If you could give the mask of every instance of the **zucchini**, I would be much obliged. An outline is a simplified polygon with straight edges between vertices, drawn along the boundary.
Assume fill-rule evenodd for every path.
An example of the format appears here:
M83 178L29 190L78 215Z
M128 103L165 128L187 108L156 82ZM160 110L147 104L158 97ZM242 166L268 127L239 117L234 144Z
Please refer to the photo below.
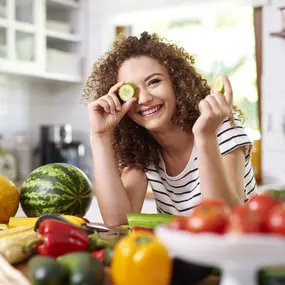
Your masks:
M155 229L158 225L167 224L172 220L178 216L167 214L158 214L138 213L128 213L127 216L129 227L131 229L138 226L150 229Z

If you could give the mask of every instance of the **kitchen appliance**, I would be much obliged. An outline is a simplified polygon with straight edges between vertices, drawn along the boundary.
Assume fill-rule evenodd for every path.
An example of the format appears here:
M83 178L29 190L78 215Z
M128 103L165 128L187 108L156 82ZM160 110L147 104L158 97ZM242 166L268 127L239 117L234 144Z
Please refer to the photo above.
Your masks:
M72 136L72 126L68 125L44 125L40 127L40 138L39 153L40 157L39 161L40 165L45 165L45 164L58 162L67 163L75 166L80 167L80 158L85 155L85 147L81 142L77 141L73 141Z

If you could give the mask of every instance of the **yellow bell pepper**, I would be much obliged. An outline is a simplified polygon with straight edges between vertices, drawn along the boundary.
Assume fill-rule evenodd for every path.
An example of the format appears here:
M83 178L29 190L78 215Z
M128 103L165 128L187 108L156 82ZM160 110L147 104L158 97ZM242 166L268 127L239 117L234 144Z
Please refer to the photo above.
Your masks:
M38 219L38 217L10 217L8 225L9 228L13 228L26 225L34 227ZM85 223L86 222L82 219L78 217L70 215L61 215L62 217L75 224L80 226L81 225Z
M133 232L122 238L120 240L115 247L110 268L111 277L116 285L167 285L171 282L172 268L172 262L170 257L166 248L153 233L139 231L137 232Z

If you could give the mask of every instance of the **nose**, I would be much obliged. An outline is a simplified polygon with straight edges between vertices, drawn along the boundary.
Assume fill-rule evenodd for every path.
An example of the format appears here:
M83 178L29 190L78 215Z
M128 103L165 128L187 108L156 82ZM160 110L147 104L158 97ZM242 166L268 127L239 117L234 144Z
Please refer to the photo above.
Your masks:
M145 105L152 101L153 97L148 91L144 89L140 89L137 96L138 96L138 104L141 105Z

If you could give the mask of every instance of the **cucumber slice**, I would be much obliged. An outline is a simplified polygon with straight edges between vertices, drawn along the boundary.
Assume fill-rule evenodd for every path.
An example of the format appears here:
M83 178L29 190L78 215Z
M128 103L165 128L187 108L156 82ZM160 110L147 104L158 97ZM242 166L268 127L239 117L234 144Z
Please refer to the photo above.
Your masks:
M224 95L225 90L224 88L224 84L222 79L222 75L220 75L222 74L218 75L215 79L213 86L213 91L216 92L220 92Z
M135 93L135 85L131 83L126 83L122 85L119 89L118 93L120 98L124 101L126 101L131 98L134 97Z

